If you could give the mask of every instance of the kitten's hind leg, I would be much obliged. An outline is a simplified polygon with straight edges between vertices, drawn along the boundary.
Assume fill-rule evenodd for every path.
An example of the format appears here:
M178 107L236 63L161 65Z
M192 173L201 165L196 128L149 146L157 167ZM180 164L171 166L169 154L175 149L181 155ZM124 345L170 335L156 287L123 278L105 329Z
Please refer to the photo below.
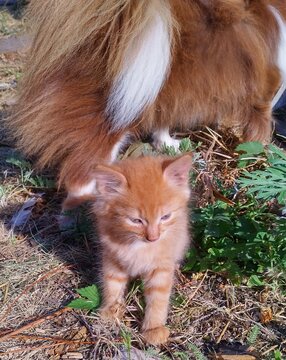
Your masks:
M154 345L162 344L168 341L169 333L169 329L164 326L167 319L169 300L173 282L174 270L173 268L158 268L147 275L144 279L144 292L146 304L146 308L144 320L142 328L143 335L147 343Z
M115 259L103 259L103 303L100 310L101 317L106 320L112 320L119 319L123 316L124 310L124 295L125 291L128 281L128 276L122 269L117 266Z
M160 149L165 145L169 147L173 146L177 152L178 150L179 152L180 141L172 138L169 133L169 129L167 128L163 128L165 129L159 129L155 131L154 132L152 136L153 138L153 144L155 148Z

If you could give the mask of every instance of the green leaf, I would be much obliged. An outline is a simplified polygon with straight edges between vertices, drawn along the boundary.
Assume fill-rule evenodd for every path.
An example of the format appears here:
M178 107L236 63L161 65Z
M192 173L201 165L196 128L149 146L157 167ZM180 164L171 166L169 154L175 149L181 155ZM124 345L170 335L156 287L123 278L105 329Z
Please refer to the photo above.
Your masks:
M201 351L196 345L192 343L188 343L188 347L192 352L195 356L196 360L207 360L207 359Z
M255 324L250 331L247 337L247 341L248 345L252 345L256 342L259 335L261 331L261 330L258 325Z
M286 202L286 189L284 190L278 195L277 199L279 204L285 204Z
M276 146L271 144L268 147L268 148L271 152L284 160L286 160L286 156L285 152Z
M192 143L189 138L183 138L180 142L179 150L183 153L187 152L194 151L195 148L194 147Z
M73 300L66 306L68 307L76 309L87 310L91 310L95 308L94 303L91 301L86 299L80 298L78 299Z
M246 166L250 163L257 160L257 156L266 153L262 144L258 142L246 142L248 143L243 143L237 146L235 150L240 153L241 153L239 157L238 166L240 168L242 168Z
M83 309L89 310L98 308L100 304L100 295L98 289L95 284L90 286L76 290L78 294L82 296L82 298L76 299L70 302L67 306L73 308L80 309L85 310Z
M243 152L248 156L254 155L258 155L264 153L264 146L259 142L245 142L247 143L243 143L237 146L235 150L238 152ZM245 158L245 155L244 156Z
M275 360L283 360L282 357L282 355L280 351L279 350L275 350L274 352L274 356Z
M76 290L78 294L96 303L97 302L99 302L100 298L99 292L97 287L93 283L93 285L85 287L85 288L78 289Z
M178 153L174 146L168 146L164 144L162 147L162 152L167 155L170 156L174 156L178 155Z
M31 164L29 162L22 159L18 159L13 157L6 159L6 162L15 166L19 167L21 169L29 169L31 168Z
M249 279L248 280L247 285L251 287L258 286L264 286L265 284L262 280L261 281L257 275L251 275Z

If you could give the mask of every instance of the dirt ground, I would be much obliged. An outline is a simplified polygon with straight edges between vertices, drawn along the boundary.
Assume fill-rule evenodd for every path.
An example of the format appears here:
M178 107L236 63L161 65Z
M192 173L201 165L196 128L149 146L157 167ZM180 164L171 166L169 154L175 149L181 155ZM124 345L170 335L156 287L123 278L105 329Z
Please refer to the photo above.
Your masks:
M102 322L96 312L89 313L64 307L76 296L75 289L94 283L98 277L98 246L88 215L88 209L83 208L73 215L74 223L63 223L59 207L64 194L57 191L53 183L53 174L36 172L31 165L14 149L14 145L5 128L6 115L15 101L17 83L21 77L29 39L24 33L25 25L23 18L6 10L1 10L0 15L0 207L0 358L17 360L74 359L229 359L235 360L276 359L273 351L278 350L286 357L286 300L278 289L267 288L255 290L244 286L234 286L226 279L212 272L184 274L178 269L176 285L172 297L168 322L171 332L170 342L159 349L145 345L140 335L140 326L143 315L141 285L136 282L131 285L126 299L127 311L123 322L112 326Z

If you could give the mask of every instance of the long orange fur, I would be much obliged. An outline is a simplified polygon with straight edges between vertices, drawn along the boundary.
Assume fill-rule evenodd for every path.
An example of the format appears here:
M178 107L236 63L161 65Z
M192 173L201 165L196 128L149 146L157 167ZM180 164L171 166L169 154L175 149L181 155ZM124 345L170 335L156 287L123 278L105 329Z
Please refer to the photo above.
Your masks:
M240 132L243 140L258 140L266 143L270 140L272 123L271 110L271 100L281 81L280 73L277 67L277 56L279 36L278 25L268 5L272 5L286 19L285 0L94 0L81 1L75 0L32 0L30 6L31 23L34 29L34 39L30 56L19 92L19 101L10 123L20 148L28 155L37 156L39 167L50 166L59 166L59 183L64 184L69 191L88 182L93 167L102 162L111 161L111 151L125 133L149 133L161 128L193 128L204 124L237 128ZM157 97L145 106L140 115L131 123L117 131L112 131L112 119L106 113L110 91L124 64L124 55L129 44L136 41L144 29L148 27L154 11L158 12L167 24L171 47L171 58L170 67Z

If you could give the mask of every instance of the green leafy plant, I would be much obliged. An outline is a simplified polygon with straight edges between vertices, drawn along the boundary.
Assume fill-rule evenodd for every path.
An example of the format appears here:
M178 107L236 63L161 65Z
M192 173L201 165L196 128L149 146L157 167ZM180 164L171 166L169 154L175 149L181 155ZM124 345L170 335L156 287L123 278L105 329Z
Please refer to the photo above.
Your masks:
M94 310L98 308L100 304L100 294L96 285L92 285L84 288L78 289L76 291L81 297L73 300L66 306L74 309L89 310Z
M6 162L15 166L19 168L20 170L21 182L23 185L36 187L37 188L53 188L55 187L55 183L52 179L34 174L34 171L31 166L30 162L27 161L20 158L10 157L12 158L7 159Z
M270 144L267 149L263 149L261 144L256 147L258 153L264 152L266 158L266 162L264 168L252 171L244 171L241 177L239 178L238 183L242 188L247 188L247 194L255 194L257 199L270 200L276 198L279 203L285 205L286 203L286 154L276 146ZM239 146L236 150L245 150L247 143ZM247 146L248 152L249 155L249 149ZM252 142L247 144L253 144Z
M201 144L202 143L195 144L188 138L183 138L180 142L179 151L176 150L174 146L171 146L163 145L162 150L163 153L170 156L176 156L180 154L181 153L192 152L196 150Z
M189 342L188 347L190 350L194 355L196 360L207 360L207 359L196 345L192 343L190 343Z
M240 144L236 147L236 151L240 153L240 155L238 161L238 168L242 168L258 160L264 160L265 158L265 151L264 147L261 143L257 142L248 142Z
M128 359L129 360L131 360L131 345L132 341L131 334L127 329L121 328L120 333L123 339L123 343L127 353Z
M268 212L267 206L257 202L255 198L249 198L247 202L243 204L238 203L233 206L231 206L219 201L214 204L209 205L201 209L195 209L193 213L193 233L195 242L197 246L189 251L184 269L187 271L202 271L209 269L226 275L235 282L239 283L246 277L250 277L248 281L248 286L263 286L263 276L271 269L286 273L286 220ZM281 278L282 283L285 280Z
M252 345L256 342L259 335L261 331L262 330L258 327L260 326L254 325L250 330L247 337L247 341L248 345Z
M251 275L248 280L247 283L248 286L251 287L260 286L264 286L265 284L266 283L262 280L256 275Z
M189 360L189 355L187 353L179 351L176 351L172 354L174 355L176 359L181 360Z
M279 350L275 350L274 353L274 359L277 360L283 360L281 352Z

